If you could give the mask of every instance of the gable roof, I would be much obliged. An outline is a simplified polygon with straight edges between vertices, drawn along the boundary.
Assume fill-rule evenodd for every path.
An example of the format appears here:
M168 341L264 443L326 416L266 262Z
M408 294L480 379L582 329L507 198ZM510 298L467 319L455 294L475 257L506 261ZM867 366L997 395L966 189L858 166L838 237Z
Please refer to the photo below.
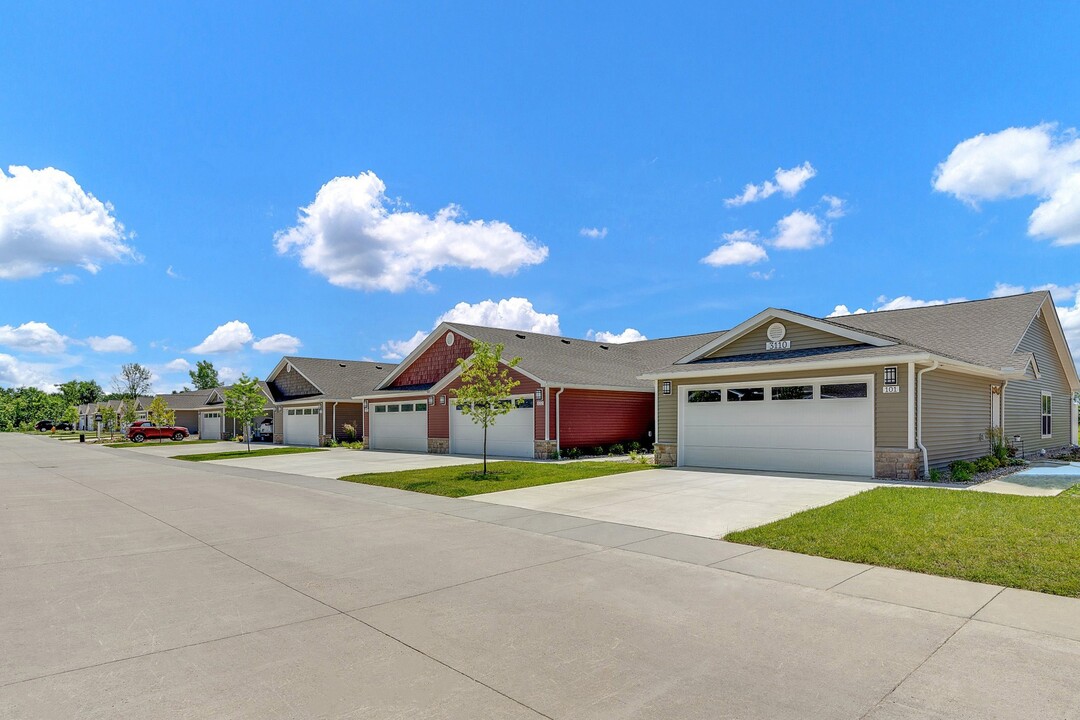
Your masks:
M634 390L652 390L652 382L640 379L641 373L662 363L669 363L698 347L715 339L717 332L619 344L593 341L518 330L443 322L397 366L397 371L384 378L377 388L389 392L399 389L386 389L387 385L447 330L451 330L464 339L503 344L503 358L521 357L521 363L515 368L549 386L603 388ZM415 392L444 384L454 372L450 372L438 383L420 388L399 388Z
M171 409L176 410L187 410L196 409L204 405L212 390L210 389L203 389L199 390L188 390L175 393L164 394L160 394L156 397L162 397Z
M269 391L276 402L286 402L296 400L348 400L372 390L397 366L392 363L285 356L281 360L268 377L270 383L285 366L290 365L320 391L316 394L300 397L286 397L274 392L271 384Z

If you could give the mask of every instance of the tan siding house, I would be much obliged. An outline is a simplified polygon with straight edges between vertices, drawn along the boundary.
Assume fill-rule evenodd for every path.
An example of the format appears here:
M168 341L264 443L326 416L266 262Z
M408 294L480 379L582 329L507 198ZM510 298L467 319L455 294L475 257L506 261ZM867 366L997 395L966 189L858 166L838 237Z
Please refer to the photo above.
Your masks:
M1070 422L1072 391L1069 385L1066 370L1056 350L1051 331L1044 312L1040 311L1018 345L1018 351L1033 354L1036 360L1038 379L1034 379L1034 371L1027 374L1033 379L1020 382L1011 382L1004 388L1005 406L1004 430L1006 437L1020 436L1025 450L1035 450L1060 446L1076 442L1076 438L1070 438L1071 430ZM1051 433L1048 437L1043 435L1042 424L1043 393L1049 393L1052 407Z

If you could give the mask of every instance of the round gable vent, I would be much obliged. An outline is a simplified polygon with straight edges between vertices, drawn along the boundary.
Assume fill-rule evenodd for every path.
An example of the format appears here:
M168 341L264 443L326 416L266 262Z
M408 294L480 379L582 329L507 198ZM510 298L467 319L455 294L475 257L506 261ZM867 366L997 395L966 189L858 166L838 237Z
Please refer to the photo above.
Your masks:
M767 336L769 341L776 342L782 341L786 334L786 328L781 322L774 322L767 328Z
M449 332L446 334L445 341L447 346L452 346L455 341L455 336L453 332Z

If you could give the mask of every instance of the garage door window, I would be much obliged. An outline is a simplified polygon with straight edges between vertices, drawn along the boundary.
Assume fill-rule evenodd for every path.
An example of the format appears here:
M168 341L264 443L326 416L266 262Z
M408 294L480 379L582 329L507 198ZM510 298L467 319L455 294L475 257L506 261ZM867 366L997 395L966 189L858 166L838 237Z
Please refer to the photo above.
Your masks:
M386 406L387 408L387 412L394 413L396 413L400 411L400 407L398 404L396 404Z
M701 390L688 392L688 402L692 403L721 402L723 395L722 390Z
M798 385L796 386L776 386L771 388L771 399L775 401L790 400L813 400L813 385Z
M374 409L376 413L382 413L386 412L386 406L384 405L376 405Z
M401 412L412 412L413 410L413 404L409 403L410 404L402 404L401 407Z
M427 403L424 403L415 403L414 407L416 412L425 412L427 409Z
M763 401L765 398L764 387L757 387L755 388L737 388L727 390L726 397L728 402Z
M864 383L844 383L840 384L825 384L821 385L821 399L854 399L867 397L867 385Z

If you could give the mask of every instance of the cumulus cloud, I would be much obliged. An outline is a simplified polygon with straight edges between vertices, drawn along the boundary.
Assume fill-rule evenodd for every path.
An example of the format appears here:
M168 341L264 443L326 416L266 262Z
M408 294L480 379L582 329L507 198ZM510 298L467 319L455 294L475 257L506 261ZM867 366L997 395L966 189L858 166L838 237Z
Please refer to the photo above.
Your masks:
M847 214L847 210L845 201L837 196L825 195L821 200L828 206L825 210L825 216L830 219L838 219L843 217Z
M857 310L851 311L845 304L840 304L835 306L834 310L825 317L829 318L852 315L864 314L868 311L863 308L858 308Z
M56 280L57 284L68 285L73 284L79 281L79 276L69 273L65 273L57 277Z
M991 297L1001 297L1029 292L1044 291L1049 291L1056 302L1071 303L1080 291L1080 283L1065 286L1049 283L1028 287L1006 283L998 282L991 292Z
M185 358L177 358L165 364L165 370L172 372L181 372L191 370L193 367Z
M219 380L225 385L230 384L240 378L240 376L246 372L246 370L229 367L225 366L218 369Z
M455 322L465 324L520 330L544 334L558 335L560 331L558 315L538 312L527 298L512 297L495 302L489 299L473 304L461 302L437 318L433 324L433 329L443 322ZM422 343L430 331L416 331L411 338L404 340L389 340L381 346L383 357L389 360L400 360Z
M11 355L0 353L0 385L12 387L36 387L46 392L53 392L57 390L56 382L46 367L21 361Z
M718 267L737 265L749 265L768 260L767 252L759 243L759 239L756 232L748 230L738 230L723 235L724 243L715 249L708 255L701 259L702 263Z
M775 234L771 242L773 246L782 249L795 249L802 250L809 249L823 245L828 241L829 229L823 225L816 215L799 210L795 210L777 222Z
M766 272L758 271L754 271L750 273L750 277L757 280L771 280L775 273L775 267Z
M203 342L190 349L191 353L208 354L240 351L247 343L252 341L254 337L247 323L235 320L219 326L205 338Z
M1028 219L1028 234L1034 237L1052 239L1056 245L1080 244L1080 139L1072 128L1059 132L1055 124L1041 124L1033 127L1012 127L993 134L980 134L959 143L935 170L933 180L934 190L952 195L969 204L1012 198L1033 197L1040 201Z
M82 189L72 176L52 167L35 170L22 166L10 166L7 175L0 169L0 278L9 280L36 277L64 266L79 266L91 273L97 273L102 264L139 258L129 243L129 235L113 213L113 208Z
M779 192L788 197L792 197L802 190L806 183L816 175L816 171L808 161L803 164L789 169L778 168L775 172L773 180L766 180L759 184L747 184L741 194L725 200L725 206L736 207L763 200Z
M963 302L968 299L962 297L950 298L945 300L939 299L924 300L915 298L909 295L904 295L892 298L882 295L876 299L875 306L869 311L863 308L859 308L853 311L846 305L842 304L836 305L833 311L825 317L834 317L872 312L935 306L958 302Z
M278 333L273 335L263 338L255 342L252 347L258 352L269 353L294 354L302 345L301 341L297 337L282 333Z
M619 344L642 341L649 339L635 328L627 328L620 333L616 333L605 331L597 331L589 330L586 334L586 339L602 343Z
M16 327L9 325L0 325L0 345L28 352L43 354L59 354L65 351L69 340L46 323L30 321Z
M174 279L184 279L178 272L173 269L173 266L169 265L165 272L168 277Z
M608 229L605 227L601 228L593 227L584 227L579 231L581 236L593 239L602 239L606 237L608 233Z
M296 226L275 234L275 247L280 254L296 253L302 266L327 278L331 284L352 289L400 292L412 288L431 289L425 275L435 270L448 267L486 270L494 274L508 275L525 266L541 263L547 258L548 248L528 238L502 221L463 220L461 208L452 204L431 215L405 209L385 195L385 183L371 171L353 177L338 177L323 185L311 204L301 209Z
M111 335L104 337L90 336L86 341L94 352L113 353L130 353L135 351L136 347L130 340L122 336L116 335Z

